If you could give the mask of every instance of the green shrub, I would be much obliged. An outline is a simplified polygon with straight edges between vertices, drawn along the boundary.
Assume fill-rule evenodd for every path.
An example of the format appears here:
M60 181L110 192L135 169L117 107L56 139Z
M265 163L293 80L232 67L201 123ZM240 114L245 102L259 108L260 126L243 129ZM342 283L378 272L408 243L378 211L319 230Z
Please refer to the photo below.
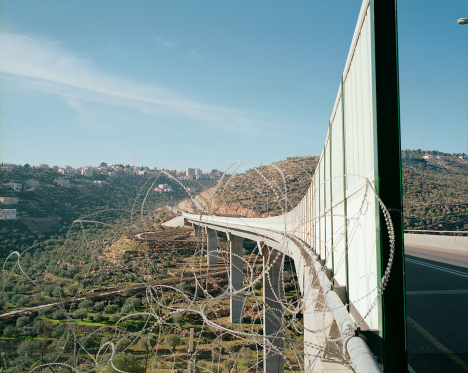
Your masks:
M179 335L174 334L170 334L165 337L165 342L168 347L173 350L179 345L181 338Z

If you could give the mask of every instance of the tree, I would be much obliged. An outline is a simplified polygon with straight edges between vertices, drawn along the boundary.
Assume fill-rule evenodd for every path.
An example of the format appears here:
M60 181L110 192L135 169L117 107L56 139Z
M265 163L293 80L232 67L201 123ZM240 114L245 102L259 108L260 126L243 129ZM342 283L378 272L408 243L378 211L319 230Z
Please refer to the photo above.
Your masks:
M68 295L72 297L73 297L77 294L78 290L78 287L73 285L71 286L67 289L67 291Z
M226 360L224 363L224 364L226 368L229 372L234 368L235 364L236 364L234 360Z
M239 351L239 355L242 361L247 365L248 365L254 361L254 356L253 352L250 348L246 347L242 347Z
M40 340L34 339L25 339L19 346L16 352L20 355L26 356L30 356L36 354L40 354L42 345Z
M96 313L93 318L94 321L99 323L105 320L107 318L101 313Z
M51 307L43 307L45 308L40 308L38 313L40 314L38 315L45 315L50 314L53 310L53 308Z
M171 334L170 334L166 336L165 341L167 345L170 349L175 350L177 346L180 342L181 338L179 335Z
M116 348L125 349L131 344L131 341L127 338L122 338L116 342Z
M77 309L73 314L73 318L78 318L82 321L88 314L88 313L87 309Z
M16 326L21 328L22 327L28 325L30 322L31 321L29 317L25 316L20 316L16 321Z
M108 166L106 162L101 162L100 167L107 167Z
M66 317L65 313L61 310L55 310L52 315L52 318L58 320L62 320L66 318Z
M46 327L46 323L42 320L38 319L34 324L34 328L36 332L36 333L40 334L44 332Z
M183 324L184 326L186 319L185 321L185 316L182 312L181 314L177 315L175 319L175 322L180 326L178 327L183 327Z
M126 304L121 308L121 312L125 314L130 313L134 311L134 307L133 304Z
M105 312L111 314L113 314L117 312L118 310L118 306L113 304L108 304L110 305L107 305L104 309Z
M94 310L98 312L103 310L105 307L105 301L100 302L96 303L93 307Z
M180 292L185 293L188 289L188 284L187 286L186 282L182 282L178 284L177 283L176 287Z
M93 301L89 299L86 299L79 303L78 307L81 309L87 309L93 306Z
M155 340L149 336L142 336L139 340L138 342L138 346L145 351L152 351L154 347L156 344L156 340Z
M119 370L131 373L140 373L144 371L144 368L138 364L135 356L131 354L121 354L114 358L112 362L115 367ZM116 373L119 371L115 370L111 364L106 370L106 372L112 373Z
M3 336L9 339L15 335L17 331L17 330L14 326L10 325L6 327L3 332Z

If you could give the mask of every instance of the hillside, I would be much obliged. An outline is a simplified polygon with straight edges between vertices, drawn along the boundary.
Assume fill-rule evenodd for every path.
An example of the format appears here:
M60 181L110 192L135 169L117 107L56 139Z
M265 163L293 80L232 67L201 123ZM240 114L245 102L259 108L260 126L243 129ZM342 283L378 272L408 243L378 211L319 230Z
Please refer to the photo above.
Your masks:
M233 173L215 186L198 195L196 199L205 210L221 215L234 216L262 217L278 215L299 203L310 184L319 157L296 157L255 168L250 168L242 173ZM196 206L188 199L179 204L180 209L193 212L197 211Z
M402 166L404 206L404 229L449 230L468 230L468 160L439 160L435 159L423 160L404 160Z
M64 176L52 171L20 166L15 168L12 172L0 172L0 180L4 182L0 188L0 197L11 197L18 198L18 205L0 205L4 209L16 209L18 220L0 220L0 257L5 257L12 251L34 250L38 248L56 247L63 245L67 233L77 219L95 220L101 223L109 223L118 220L122 223L126 221L136 223L139 217L156 224L156 209L169 203L177 203L188 195L178 182L160 172L147 176L125 175L110 178L103 175L90 177L78 176ZM183 181L185 186L201 188L211 185L215 182L209 179L198 182L190 180ZM89 233L97 234L105 228L104 224L83 224L83 229ZM154 189L157 185L166 183L174 190L167 193L157 193ZM22 184L22 191L13 191L7 184L11 182ZM70 187L62 187L55 182L58 178L70 182ZM39 186L30 187L26 185L26 180L38 180ZM96 184L95 181L106 181L103 185Z
M277 215L289 210L300 202L310 185L311 178L319 157L298 157L278 162L242 173L233 176L197 196L196 199L205 210L221 215L233 216L262 217ZM404 229L450 230L468 230L468 160L447 157L448 159L426 159L417 158L403 161L402 168L404 207ZM182 209L192 212L198 211L190 200L185 200L178 206ZM285 187L281 175L275 167L279 168L284 173ZM412 151L417 156L421 155L416 151ZM433 151L436 155L441 152ZM287 208L285 208L287 196Z

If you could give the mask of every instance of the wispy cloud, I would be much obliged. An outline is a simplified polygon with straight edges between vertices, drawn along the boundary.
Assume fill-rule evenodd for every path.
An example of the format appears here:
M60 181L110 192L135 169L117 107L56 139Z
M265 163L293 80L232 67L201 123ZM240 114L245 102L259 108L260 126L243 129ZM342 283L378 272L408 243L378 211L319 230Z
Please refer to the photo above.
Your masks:
M14 81L26 88L51 93L61 97L67 105L83 115L84 111L83 102L111 105L135 109L140 113L174 119L183 119L193 121L197 124L220 128L228 128L251 133L263 133L268 128L279 127L279 124L269 121L254 113L238 109L196 102L172 91L155 86L149 86L100 71L88 60L76 57L73 53L67 51L57 43L49 40L42 40L20 34L2 33L0 37L0 72L4 77Z
M174 48L177 44L178 43L170 42L169 42L160 37L155 37L154 40L157 44L170 48Z
M202 61L203 61L204 56L201 54L192 49L190 51L191 56L197 60L201 62Z

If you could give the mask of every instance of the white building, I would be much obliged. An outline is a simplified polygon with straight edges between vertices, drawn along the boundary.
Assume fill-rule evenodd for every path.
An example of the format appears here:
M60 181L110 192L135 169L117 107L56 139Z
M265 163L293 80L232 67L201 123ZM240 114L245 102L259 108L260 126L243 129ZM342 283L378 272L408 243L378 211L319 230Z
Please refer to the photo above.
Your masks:
M462 159L468 159L468 156L466 155L461 155L457 158Z
M55 178L54 183L59 184L57 185L67 188L71 187L70 186L70 181L65 179L59 178L60 179L56 179Z
M27 181L25 182L27 186L34 187L38 187L40 184L38 180L34 179L27 179L29 180L25 180Z
M0 202L5 205L18 204L18 198L14 197L0 197Z
M58 172L59 170L59 166L53 166L53 170L54 172Z
M192 178L195 176L195 169L193 168L186 168L186 176Z
M171 186L165 183L166 184L159 184L157 188L155 188L155 191L161 193L172 192L173 190Z
M203 174L201 169L197 168L196 170L195 168L195 177L198 178L202 176Z
M0 209L0 219L3 220L12 220L16 219L16 209Z
M412 159L413 157L413 155L405 151L402 151L401 154L401 159Z
M13 182L9 182L11 183L7 183L3 185L8 187L8 186L15 191L21 191L22 187L22 184Z
M93 175L93 167L91 166L81 167L81 175L85 176L86 177L92 177Z
M50 169L49 165L45 164L41 164L40 163L39 168L44 169Z
M435 157L433 155L427 154L422 157L424 159L432 159Z
M102 186L107 184L109 182L100 180L96 180L94 181L93 182L93 183L101 187Z

